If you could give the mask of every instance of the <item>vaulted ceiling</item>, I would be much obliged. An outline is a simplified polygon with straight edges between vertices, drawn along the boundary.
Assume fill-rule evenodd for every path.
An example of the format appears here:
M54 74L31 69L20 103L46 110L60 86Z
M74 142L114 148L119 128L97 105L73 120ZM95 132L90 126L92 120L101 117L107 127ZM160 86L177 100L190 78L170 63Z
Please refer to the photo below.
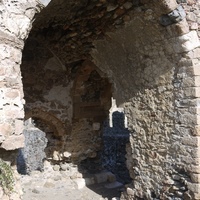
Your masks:
M131 12L135 9L143 9L142 1L136 0L66 0L52 0L48 6L44 9L43 9L41 13L36 16L36 20L34 21L32 30L29 37L35 39L39 42L42 43L60 59L64 65L69 65L72 63L78 62L89 58L91 49L95 40L103 39L106 35L106 32L110 32L114 31L118 28L122 27L125 23L131 21Z

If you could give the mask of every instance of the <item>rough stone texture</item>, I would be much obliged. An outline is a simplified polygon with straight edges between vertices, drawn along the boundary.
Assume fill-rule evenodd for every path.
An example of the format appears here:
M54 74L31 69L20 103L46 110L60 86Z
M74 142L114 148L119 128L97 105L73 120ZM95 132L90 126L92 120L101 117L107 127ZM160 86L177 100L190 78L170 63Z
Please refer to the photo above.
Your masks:
M20 66L24 41L27 37L32 25L32 20L36 12L40 11L40 6L38 2L29 0L15 1L5 1L0 2L1 17L0 18L0 85L0 144L1 148L8 150L13 150L22 147L24 143L24 139L22 135L23 125L24 112L23 107L24 102L23 97L23 89L22 85L21 76ZM1 196L1 199L13 199L17 200L21 198L19 196L20 192L20 188L16 184L14 193L7 196ZM9 155L6 160L10 159Z
M34 23L33 29L30 35L31 37L37 35L37 39L42 42L49 46L50 49L61 59L63 63L72 63L76 61L84 60L89 58L89 52L93 46L92 42L97 39L105 38L105 33L109 30L113 30L118 27L124 24L125 22L130 20L128 13L133 7L137 7L140 3L140 1L134 0L133 2L128 0L112 1L95 1L97 0L87 1L78 0L74 1L65 1L63 0L59 2L54 0L52 0L48 6L48 9L44 9L38 17Z
M78 162L89 157L95 157L97 151L99 151L101 147L100 128L94 128L93 125L101 123L105 117L108 111L107 110L110 106L111 91L110 84L106 78L102 78L96 70L95 65L88 61L75 67L66 67L50 50L31 38L27 40L23 53L22 65L21 66L26 104L25 107L25 119L33 118L37 126L46 133L49 143L50 148L46 151L48 159L56 160L56 162L64 160L73 160L74 162ZM51 130L47 130L46 126L49 126ZM69 156L65 155L69 152Z
M103 143L104 147L102 151L102 167L114 173L117 178L117 180L123 183L129 183L132 181L126 166L126 146L129 142L129 132L125 126L125 120L124 113L116 110L111 112L112 118L107 120L104 124L103 131ZM112 124L112 127L110 127L110 124ZM112 120L112 123L109 121Z
M31 28L33 18L35 13L39 11L39 5L34 1L24 1L17 2L13 3L9 1L5 1L0 3L1 12L0 29L1 33L0 42L0 56L1 61L0 66L1 70L0 75L0 84L1 88L0 93L0 111L1 139L2 147L6 149L9 148L7 144L12 140L9 136L11 135L13 137L22 133L22 123L18 123L18 121L22 120L24 116L23 109L23 94L21 78L20 66L22 53L21 52L24 43L24 39L27 38L29 32ZM12 149L16 149L23 145L23 140L21 140L21 143L16 143L16 147L13 143ZM11 126L8 130L8 124ZM15 130L19 130L20 132L15 132Z
M46 134L38 128L34 127L33 123L27 123L26 121L26 126L23 132L23 133L25 137L25 148L20 149L19 154L17 160L18 172L22 174L26 174L29 173L34 170L38 170L42 171L43 169L43 164L44 160L46 157L44 150L47 145L48 140L45 138Z
M198 65L199 61L199 5L199 1L149 0L87 1L43 1L44 5L39 5L34 1L4 1L0 3L1 12L0 27L0 134L1 147L10 150L21 147L23 141L13 143L13 139L21 138L23 116L23 92L20 67L21 59L21 50L30 30L33 17L45 4L50 3L35 20L24 53L22 69L24 84L25 97L27 101L26 112L28 117L35 117L39 125L46 124L52 127L53 133L60 141L54 149L53 160L60 160L61 154L68 158L73 157L75 161L95 156L101 145L100 130L93 130L93 124L100 123L108 110L111 87L106 92L105 76L113 83L113 94L120 106L124 107L128 122L128 127L131 134L130 143L127 147L127 164L133 182L125 191L122 198L131 199L199 199L200 193L199 170L199 128L200 124L199 111L199 90L200 82ZM159 23L160 17L173 12L178 6L177 2L182 4L187 16L178 23L163 27ZM88 73L83 61L92 59L97 67ZM79 103L84 106L83 113L78 113L73 109L78 107ZM96 109L92 116L92 104ZM59 171L60 166L54 168ZM58 151L59 146L62 151Z
M195 199L199 191L198 184L193 184L191 178L191 169L195 168L189 164L198 165L198 147L194 149L194 145L198 146L198 142L190 138L195 124L198 124L198 116L195 108L191 108L197 106L196 101L196 87L192 95L188 87L198 86L198 76L191 76L185 71L179 71L183 66L185 70L193 65L197 56L186 56L194 53L199 45L199 40L196 32L193 31L183 34L175 29L179 24L173 25L166 28L159 27L156 22L159 13L153 5L148 4L148 18L144 10L137 9L133 14L131 22L124 28L109 34L110 40L104 41L97 41L92 55L97 66L105 71L113 82L115 87L114 96L117 100L118 104L124 107L126 115L128 119L128 127L131 133L130 143L127 147L127 164L130 174L133 179L133 185L128 188L124 198L129 199L135 198L150 199L156 198L160 199L171 198L183 199L184 193L188 190L192 191L193 193L190 199ZM142 16L139 20L137 16Z

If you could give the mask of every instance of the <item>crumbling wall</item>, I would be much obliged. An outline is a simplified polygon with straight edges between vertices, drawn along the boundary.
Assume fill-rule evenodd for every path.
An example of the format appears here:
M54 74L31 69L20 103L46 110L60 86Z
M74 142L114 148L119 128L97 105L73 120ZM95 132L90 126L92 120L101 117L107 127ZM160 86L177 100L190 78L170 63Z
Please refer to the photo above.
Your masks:
M125 108L130 133L130 143L127 147L127 163L133 183L124 194L124 199L138 198L149 199L158 198L199 199L200 188L199 171L199 85L199 47L198 28L199 18L198 13L199 2L194 0L186 1L165 0L155 1L142 0L137 2L133 10L125 17L127 24L115 33L104 33L107 39L95 43L95 49L92 54L94 61L99 68L107 74L114 86L114 95L120 105ZM40 6L34 1L8 1L4 0L0 5L2 11L0 25L0 57L1 61L0 68L0 113L1 147L7 150L13 150L23 146L23 140L22 131L24 114L23 109L24 104L20 68L22 47L30 29L33 17L40 10ZM70 120L70 107L67 111L62 106L58 107L58 102L65 97L70 105L70 100L65 96L56 95L63 89L61 85L54 85L50 82L50 87L40 99L45 110L51 108L50 101L57 102L51 105L57 107L59 111L54 110L54 114L59 118ZM90 130L93 126L93 122L81 119ZM176 2L181 3L186 13L186 19L183 12ZM40 84L36 85L39 97L42 89ZM51 76L51 70L46 65L42 65ZM44 68L39 76L45 80ZM78 130L86 130L81 126L77 126ZM105 10L108 11L116 8L112 6ZM71 85L65 89L69 92ZM51 59L55 60L55 55L52 55Z
M21 135L23 126L23 119L24 115L23 110L23 102L24 104L23 95L20 67L21 60L22 54L21 52L26 38L31 27L31 22L34 16L38 9L36 2L24 1L24 6L22 9L20 1L14 4L9 1L5 1L0 3L1 13L1 19L0 23L1 35L0 42L1 40L1 49L0 47L1 55L1 77L0 81L1 87L0 95L1 99L0 104L1 116L0 114L1 138L1 146L6 149L9 150L15 149L23 146L23 136Z
M107 41L100 41L96 42L95 49L92 54L96 65L103 71L107 72L115 87L114 96L120 106L124 107L126 115L128 119L128 127L131 133L130 139L130 143L127 147L127 165L133 182L122 197L126 199L151 199L155 198L162 199L169 198L188 199L198 199L198 176L190 171L197 173L198 158L198 142L199 138L193 135L194 131L194 127L198 122L197 107L198 87L198 77L194 76L198 69L198 66L194 66L198 60L198 55L199 39L196 31L190 29L183 12L183 18L178 22L173 20L167 25L162 24L162 17L173 10L178 6L175 1L163 1L156 4L147 2L142 6L137 8L130 14L131 20L123 29L119 30L115 33L107 33L108 37ZM190 9L190 13L187 13L187 20L191 13L191 7L186 7Z
M1 17L0 22L0 90L0 145L2 149L9 150L14 150L23 146L24 142L24 138L22 134L23 126L24 111L23 106L24 102L23 95L23 90L21 78L20 64L21 64L22 51L24 44L24 40L26 39L31 28L32 21L35 14L40 11L40 6L41 6L38 2L25 0L21 1L16 1L14 2L5 0L0 2ZM19 199L20 193L20 189L15 188L10 192L13 194L8 194L4 196L1 191L0 197L1 199L8 198L8 196L15 200ZM1 157L9 161L9 165L15 165L16 151L9 151L9 154L14 156L2 157L7 154L3 153L0 153Z
M52 52L40 43L33 39L29 38L26 43L25 47L23 51L23 55L21 69L22 73L24 88L24 92L26 101L25 108L26 113L28 113L32 110L36 109L41 109L42 111L51 113L63 122L63 124L67 124L72 118L72 100L70 95L70 91L72 87L73 83L70 76L69 72L66 71L66 68L56 56L52 54Z
M77 162L76 163L89 157L95 157L102 146L101 141L101 123L107 114L110 105L111 93L111 87L106 78L102 78L96 70L93 64L89 61L82 64L77 64L74 68L63 64L59 58L43 44L32 38L29 38L26 43L23 53L22 63L21 67L23 80L24 91L26 103L25 106L25 119L32 118L37 122L36 125L46 133L49 141L47 147L50 153L48 153L47 158L52 159L52 163L57 163L64 160L68 161ZM54 145L50 145L50 143L55 143L51 137L48 137L49 133L44 128L49 125L52 126L53 135L59 140ZM43 122L43 127L39 126L42 124ZM97 128L93 127L97 124Z

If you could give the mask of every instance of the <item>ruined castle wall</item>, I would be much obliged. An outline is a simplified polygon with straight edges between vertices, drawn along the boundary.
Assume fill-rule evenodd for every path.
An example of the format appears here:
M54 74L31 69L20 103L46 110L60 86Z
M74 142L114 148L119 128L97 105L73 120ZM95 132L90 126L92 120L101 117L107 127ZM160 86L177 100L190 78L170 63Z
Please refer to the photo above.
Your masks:
M198 198L199 187L198 182L198 172L198 145L199 137L194 135L194 127L198 122L198 108L197 104L198 98L198 80L198 76L195 76L198 70L198 48L200 44L197 31L184 19L177 24L170 25L165 27L159 24L159 20L164 10L160 10L153 5L148 4L148 8L143 7L135 9L130 23L122 30L118 30L115 34L109 33L106 41L102 41L96 42L96 49L92 54L96 65L102 70L107 72L114 85L114 96L117 100L118 104L125 108L125 112L128 119L128 126L131 133L130 138L130 143L127 147L127 164L130 174L133 179L133 185L128 188L124 198L161 199L176 197L179 199L187 198L192 199ZM187 16L187 21L192 12L191 8Z
M31 28L32 21L35 14L40 11L40 5L35 1L31 1L26 0L13 2L4 0L0 2L1 17L0 20L0 145L2 149L9 150L14 150L23 146L24 144L24 138L22 134L23 128L24 109L23 108L24 100L22 83L21 78L21 74L20 67L22 55L22 51L24 44L24 40L26 39ZM9 165L15 165L16 151L9 151L8 155L2 150L0 154L2 159L7 161ZM15 192L11 194L11 198L17 200L20 198L20 190L17 185L13 187L14 191ZM7 194L4 193L1 187L0 199L8 199Z
M111 95L107 96L105 94L104 89L109 90L108 83L105 79L102 79L96 71L92 63L81 64L76 66L76 69L71 68L62 64L61 60L46 47L45 45L30 37L26 42L25 47L23 51L23 55L21 67L22 75L22 79L25 98L25 119L32 118L35 124L35 126L45 132L48 139L48 144L46 150L46 158L52 160L52 162L57 163L64 160L75 162L79 162L89 157L96 157L97 153L102 148L100 124L106 116L104 107L102 105L108 103L107 109L109 108ZM52 134L57 138L55 142L50 136Z
M145 5L141 7L136 7L130 15L125 16L126 21L130 21L124 28L114 33L106 33L107 40L96 42L96 49L92 55L97 66L108 75L114 86L114 96L120 105L125 108L126 115L128 119L128 126L131 133L130 138L130 143L127 147L127 164L134 184L127 189L125 198L142 198L147 199L158 198L162 199L176 197L180 199L199 199L200 182L199 175L199 107L199 51L198 26L199 22L198 9L198 1L177 1L182 3L187 15L181 22L164 27L159 24L160 16L169 12L177 7L176 1L152 1L141 0ZM1 147L7 150L12 150L23 146L22 128L24 113L23 108L24 104L20 69L21 57L21 52L31 26L32 18L39 8L35 1L28 1L24 0L19 2L4 1L0 3L2 13L0 24L0 61L0 113ZM43 98L57 102L58 99L52 98L56 93L52 87ZM92 125L88 121L84 124L91 129ZM79 130L86 130L80 126L75 126ZM44 107L49 109L48 102Z
M1 100L0 101L0 131L1 129L0 138L1 146L7 150L15 149L23 146L23 136L21 135L23 127L23 119L24 115L23 108L23 94L21 78L20 66L22 54L21 52L24 44L24 41L27 36L27 34L31 27L31 22L34 15L38 10L37 5L34 1L24 1L23 7L19 1L14 4L9 1L5 1L0 3L1 12L0 29L1 34L0 38L1 64L0 84L1 88L0 93Z
M61 123L68 125L72 120L72 99L70 95L70 92L73 85L69 72L66 71L66 68L56 56L49 50L41 44L36 40L30 38L27 41L25 47L23 51L23 55L21 68L22 74L22 79L24 87L24 93L26 102L25 107L26 120L28 117L35 117L30 114L35 110L41 110L41 112L45 112L53 115L61 121Z

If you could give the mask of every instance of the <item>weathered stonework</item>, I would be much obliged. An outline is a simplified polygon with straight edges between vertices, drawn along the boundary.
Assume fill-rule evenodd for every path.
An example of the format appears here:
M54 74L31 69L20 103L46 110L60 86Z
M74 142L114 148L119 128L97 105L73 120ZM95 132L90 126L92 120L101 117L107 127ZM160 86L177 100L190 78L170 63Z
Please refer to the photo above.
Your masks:
M44 1L40 3L34 0L12 1L3 0L0 4L1 11L0 28L0 137L1 147L6 150L14 150L23 147L24 138L22 134L25 106L25 118L35 118L39 125L48 124L52 129L53 134L59 138L52 150L52 159L56 161L68 159L72 162L79 162L90 157L95 157L97 151L101 150L101 122L105 119L109 109L111 91L119 106L124 107L130 133L130 142L127 146L127 166L133 181L122 195L121 199L200 199L200 177L199 156L200 144L199 140L200 130L199 106L200 86L199 54L200 50L199 33L200 16L199 11L200 2L195 0L181 1L170 0L150 1L146 0L90 1ZM160 20L162 16L168 16L174 22L161 25ZM42 12L36 16L34 23L32 18L43 8ZM22 59L22 51L26 38L27 40ZM10 155L17 155L12 151L10 151ZM0 157L5 158L0 151ZM32 24L33 28L29 36ZM8 157L8 161L14 159ZM178 9L180 5L183 10Z
M178 23L167 27L164 32L162 27L159 27L156 22L160 11L155 7L150 7L148 3L148 19L144 10L135 11L131 21L126 27L114 33L109 34L111 40L105 41L97 41L93 55L96 65L108 72L108 76L113 80L115 86L114 97L118 100L118 104L125 108L129 129L132 133L130 137L130 143L127 147L127 164L130 174L133 179L133 186L128 187L125 195L121 198L130 199L134 198L151 199L155 198L160 199L172 198L185 199L187 195L189 199L198 199L198 184L193 184L194 176L191 172L192 165L198 165L198 145L198 138L192 138L193 129L195 124L198 124L198 119L196 103L190 105L189 101L195 101L198 94L198 77L193 75L185 71L180 71L182 67L186 70L195 65L194 61L198 62L198 54L194 57L192 52L198 51L199 43L197 32L185 28L181 31L177 31ZM181 27L189 27L186 21L180 22ZM186 102L181 106L178 102ZM138 21L138 16L142 16ZM194 181L197 182L198 178Z
M40 44L35 40L31 38L28 39L24 50L21 68L22 72L25 98L26 102L25 107L25 119L31 118L37 121L45 126L50 126L54 136L58 139L59 142L51 148L50 153L48 153L47 157L56 163L65 160L71 160L76 163L88 157L95 157L102 146L101 141L100 126L97 130L93 128L93 124L102 122L108 113L108 110L110 106L111 92L111 87L106 78L101 78L94 65L92 62L86 61L78 66L74 69L67 68L51 51ZM49 131L44 129L39 125L40 129L46 132L47 136L49 135ZM70 155L66 157L65 152Z

